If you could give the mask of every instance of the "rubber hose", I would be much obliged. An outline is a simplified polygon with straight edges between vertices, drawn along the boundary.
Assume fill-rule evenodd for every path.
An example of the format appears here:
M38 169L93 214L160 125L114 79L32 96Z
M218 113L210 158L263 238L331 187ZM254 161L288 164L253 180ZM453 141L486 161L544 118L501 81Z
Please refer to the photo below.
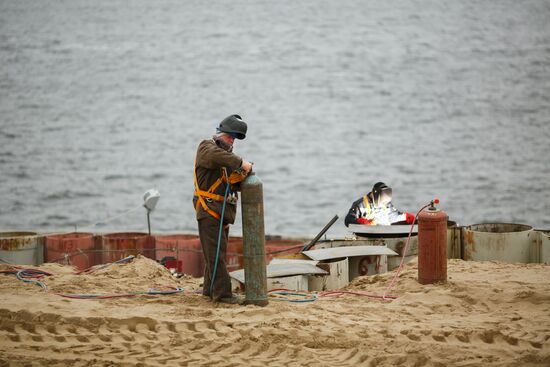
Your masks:
M227 183L226 188L224 195L224 199L222 207L218 237L216 256L214 267L211 277L210 291L210 295L212 295L212 291L215 277L216 275L219 256L221 244L221 238L223 227L223 221L226 204L227 200L227 196L229 191L230 183Z

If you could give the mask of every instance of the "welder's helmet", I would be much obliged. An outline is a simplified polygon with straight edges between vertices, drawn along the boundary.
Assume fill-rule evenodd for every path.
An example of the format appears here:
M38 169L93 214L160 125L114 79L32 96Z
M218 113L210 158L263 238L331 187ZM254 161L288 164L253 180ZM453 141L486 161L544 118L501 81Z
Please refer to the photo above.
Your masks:
M392 189L384 183L382 182L378 182L373 186L372 190L373 198L376 204L377 203L380 205L385 205L392 201Z
M232 136L234 138L241 140L245 138L247 130L247 125L242 119L239 115L234 114L227 117L221 121L217 130L218 132L222 132Z

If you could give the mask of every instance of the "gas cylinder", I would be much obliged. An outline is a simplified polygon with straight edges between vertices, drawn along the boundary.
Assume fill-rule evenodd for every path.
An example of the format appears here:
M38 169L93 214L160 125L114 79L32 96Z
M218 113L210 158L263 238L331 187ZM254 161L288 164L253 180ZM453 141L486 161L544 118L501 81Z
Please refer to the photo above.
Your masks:
M447 257L446 253L447 235L447 223L448 217L446 213L436 208L433 201L429 208L420 212L418 216L418 282L421 284L430 284L438 282L445 282L447 279Z
M248 176L241 184L241 196L242 218L244 270L245 278L245 304L252 304L265 307L268 303L265 255L264 214L263 205L263 185L260 179L252 171Z

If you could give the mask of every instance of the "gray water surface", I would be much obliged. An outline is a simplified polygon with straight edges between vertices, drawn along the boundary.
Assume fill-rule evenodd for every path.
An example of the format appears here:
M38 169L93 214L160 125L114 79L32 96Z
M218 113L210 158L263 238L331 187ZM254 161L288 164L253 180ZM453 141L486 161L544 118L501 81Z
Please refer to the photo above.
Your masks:
M155 186L162 196L152 218L153 231L197 232L191 200L193 189L192 167L197 143L211 136L220 119L237 112L250 124L247 139L236 143L235 152L255 163L254 169L264 184L266 233L289 235L313 235L336 214L343 218L352 202L381 180L394 187L394 205L413 213L435 196L441 199L441 208L462 225L495 221L527 224L550 229L550 2L545 0L520 1L326 1L99 1L0 1L0 230L74 231L146 230L145 209L139 208L144 191ZM348 232L340 219L328 233L338 237ZM134 208L130 212L103 225L94 224ZM231 233L242 232L239 221Z

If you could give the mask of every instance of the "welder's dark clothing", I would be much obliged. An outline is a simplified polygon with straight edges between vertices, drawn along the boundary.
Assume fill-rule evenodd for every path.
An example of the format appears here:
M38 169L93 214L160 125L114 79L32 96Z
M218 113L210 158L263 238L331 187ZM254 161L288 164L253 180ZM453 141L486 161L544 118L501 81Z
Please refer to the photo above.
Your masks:
M211 297L214 301L218 301L222 298L232 298L231 281L226 266L226 256L229 227L222 230L219 256L214 283L211 291L211 277L216 259L217 245L220 221L209 215L198 221L199 235L205 262L203 289L203 295Z
M202 141L198 146L195 163L196 165L196 177L199 188L206 191L221 177L222 167L226 168L228 174L240 168L243 160L238 156L220 147L213 139ZM234 224L236 213L236 205L227 203L224 215L224 224ZM197 197L193 197L193 205L197 207L196 214L196 219L199 220L211 216L208 212L203 209L201 205L196 206ZM206 200L207 206L221 216L223 201ZM225 193L227 183L224 182L213 192L223 197Z
M213 289L210 290L211 277L216 261L216 254L218 242L218 236L220 225L220 220L215 218L198 204L196 195L193 199L193 204L196 209L196 218L198 222L199 234L205 261L205 268L203 290L203 294L209 296L214 300L232 297L230 278L226 266L226 255L228 232L228 224L233 224L236 216L236 204L226 203L223 221L224 228L222 232L218 262ZM195 163L196 181L200 190L207 191L222 175L222 167L226 168L228 174L240 167L242 163L242 159L236 155L224 149L213 140L204 140L198 146ZM206 206L220 217L222 211L223 201L205 199ZM222 182L213 192L223 197L228 183Z
M364 218L372 220L372 225L388 225L400 221L405 220L405 217L402 212L398 211L391 202L381 207L376 207L372 198L372 194L370 193L365 196L360 198L353 203L345 218L345 225L349 227L349 224L358 224L357 220L360 218Z

